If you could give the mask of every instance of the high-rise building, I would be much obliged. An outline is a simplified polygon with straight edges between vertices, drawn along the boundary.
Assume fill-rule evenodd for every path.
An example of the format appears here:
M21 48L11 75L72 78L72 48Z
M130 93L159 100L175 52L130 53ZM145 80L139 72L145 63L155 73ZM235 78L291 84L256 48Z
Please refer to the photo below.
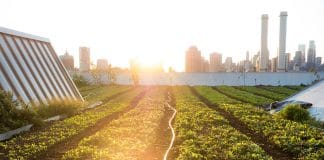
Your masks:
M99 70L104 70L108 69L108 63L107 59L99 59L97 60L97 64L96 68Z
M204 58L205 57L201 57L201 72L209 72L209 61Z
M291 58L291 54L290 53L286 53L285 56L285 71L289 71L288 70L290 64Z
M79 71L82 72L88 72L90 69L90 48L86 47L80 47L79 50L79 64L80 62Z
M253 70L254 72L259 71L259 66L260 52L259 52L253 56L252 61Z
M226 72L232 72L233 70L233 64L232 57L226 57L225 64L224 63Z
M271 64L271 72L276 72L277 70L277 64L278 60L277 59L279 58L275 57L273 59L272 57Z
M278 65L277 70L278 72L282 72L286 71L286 59L285 61L286 53L286 41L287 23L287 16L288 16L287 12L281 12L280 15L280 27L279 40L279 44L278 61Z
M222 71L222 54L214 52L215 53L211 53L210 56L210 66L209 71L212 72L218 72Z
M59 57L62 63L66 69L72 71L70 70L74 70L74 59L72 55L69 55L67 51L66 52L64 55L60 55Z
M301 58L301 64L306 62L305 59L305 47L306 49L305 44L299 44L298 47L298 51L301 51L302 55L301 56L302 60Z
M244 60L249 61L250 61L249 58L249 51L247 51L246 54L246 59Z
M316 63L315 61L316 68L320 66L322 62L322 57L316 57Z
M301 66L303 62L302 61L302 54L303 56L302 51L298 50L300 51L296 51L295 54L294 61L295 65L300 66Z
M316 48L315 43L312 39L310 42L309 40L309 46L307 56L307 68L310 69L315 68L316 58Z
M267 14L263 14L261 18L261 42L260 59L260 64L259 62L260 67L260 71L263 72L267 71L268 69L269 54L268 47L268 16Z
M186 58L185 65L185 72L201 72L201 53L196 46L191 46L186 52L185 60Z

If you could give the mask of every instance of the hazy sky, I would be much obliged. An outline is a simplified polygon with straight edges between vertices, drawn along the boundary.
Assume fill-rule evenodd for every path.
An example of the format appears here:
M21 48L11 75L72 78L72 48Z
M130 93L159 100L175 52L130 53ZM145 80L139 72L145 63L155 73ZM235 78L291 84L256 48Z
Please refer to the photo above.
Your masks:
M78 46L87 46L91 48L91 57L94 62L99 58L106 58L113 65L128 67L130 57L136 57L144 64L157 63L163 63L165 67L172 66L178 71L184 71L184 53L190 45L195 45L201 50L203 55L208 59L210 53L215 51L223 54L223 60L228 56L232 56L235 61L243 59L247 50L254 55L260 47L261 14L269 14L269 44L270 57L276 56L279 41L279 17L280 11L288 11L287 36L287 52L294 53L297 49L299 42L308 45L308 40L315 40L318 56L324 56L324 0L221 0L162 0L158 1L154 0L66 0L0 0L1 7L0 12L0 26L9 28L49 38L58 54L63 54L67 48L69 53L74 55L78 63Z

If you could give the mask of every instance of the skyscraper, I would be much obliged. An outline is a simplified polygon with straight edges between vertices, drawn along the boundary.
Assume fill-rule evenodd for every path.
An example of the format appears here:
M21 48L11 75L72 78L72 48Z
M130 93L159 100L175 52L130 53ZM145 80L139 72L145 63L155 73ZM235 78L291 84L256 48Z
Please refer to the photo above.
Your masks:
M215 53L211 53L210 56L210 66L209 71L212 72L218 72L222 70L222 54L214 52Z
M321 64L322 62L322 57L316 57L316 62L315 63L317 69Z
M298 50L300 51L296 51L295 54L294 61L295 65L300 66L301 66L302 62L302 51Z
M84 47L80 47L79 50L79 64L80 62L79 71L82 72L88 72L90 69L90 48Z
M72 70L74 69L74 59L72 55L69 55L67 51L66 52L64 55L60 55L59 57L62 63L66 69L71 71Z
M185 60L186 58L185 65L185 72L201 72L201 67L202 69L201 64L202 59L201 57L201 53L196 46L192 46L186 51Z
M305 47L306 49L305 44L299 44L298 47L298 51L301 51L302 55L301 53L301 63L305 63L306 62L305 59Z
M244 60L249 61L249 51L247 51L246 54L246 59Z
M226 57L225 64L225 68L226 72L232 72L233 70L233 64L232 57Z
M307 56L307 68L310 69L315 68L316 56L316 49L315 42L312 40L309 41L309 46Z
M98 59L97 62L97 66L96 66L98 70L104 70L108 69L108 63L107 59Z
M268 70L269 54L267 43L268 41L268 16L267 14L263 14L261 18L261 42L260 59L260 71L263 72L267 71Z
M287 22L287 16L288 16L287 12L281 12L280 15L280 27L279 40L279 44L278 61L278 66L277 70L278 72L282 72L286 71L286 62L285 58L286 50L286 40Z

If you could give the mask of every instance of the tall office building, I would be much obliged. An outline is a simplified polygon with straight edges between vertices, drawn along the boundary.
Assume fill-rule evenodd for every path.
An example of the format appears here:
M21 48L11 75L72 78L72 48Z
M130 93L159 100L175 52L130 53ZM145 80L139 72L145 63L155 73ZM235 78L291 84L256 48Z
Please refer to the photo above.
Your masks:
M108 63L107 59L98 59L97 62L97 66L96 66L98 70L104 70L108 69Z
M67 52L63 55L60 55L59 57L62 63L66 69L71 71L72 70L74 69L74 59L72 55L68 55L70 54L66 51Z
M296 51L295 54L294 61L295 65L301 66L302 62L302 51L298 50L300 51Z
M249 61L249 51L247 51L246 54L246 59L244 60Z
M278 63L277 57L273 57L275 58L272 58L271 63L271 72L276 72L277 70L277 61Z
M185 60L186 58L185 65L185 72L201 72L201 58L202 60L201 55L201 53L196 46L192 46L186 51Z
M285 70L288 71L289 67L291 63L290 64L291 58L291 54L290 53L286 53L285 56Z
M277 70L278 72L282 72L286 71L286 59L285 61L286 53L286 40L287 22L287 16L288 16L287 12L281 12L280 15L280 27L279 40L279 44L278 61L278 66Z
M316 68L320 66L322 63L322 57L316 57L316 63L315 61Z
M298 47L298 51L301 51L302 55L301 56L302 60L301 58L301 63L305 63L306 62L305 59L305 52L306 54L305 50L306 46L305 48L305 44L299 44Z
M214 52L215 53L211 53L210 56L210 66L209 71L212 72L220 72L222 69L222 54Z
M267 14L263 14L261 18L261 42L260 59L260 64L259 62L260 67L260 71L262 72L266 72L268 69L269 55L268 46L268 16Z
M307 67L308 69L315 68L316 60L316 49L315 42L312 40L309 41L309 46L307 56Z
M80 62L79 71L82 72L86 72L90 71L90 48L84 47L80 47L79 50L79 64Z
M232 57L226 57L225 64L224 63L226 72L232 72L233 70L233 64Z
M205 57L201 57L201 72L209 72L209 61L204 58Z

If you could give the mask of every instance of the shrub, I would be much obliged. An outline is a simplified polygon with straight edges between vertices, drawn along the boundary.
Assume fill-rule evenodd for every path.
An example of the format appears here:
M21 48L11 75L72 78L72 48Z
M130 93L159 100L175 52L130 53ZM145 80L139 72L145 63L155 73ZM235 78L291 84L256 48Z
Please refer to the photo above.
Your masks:
M18 103L18 101L13 99L12 93L1 90L0 91L0 132L4 132L13 129L15 129L27 124L32 123L36 125L41 125L41 122L39 118L37 118L36 113L29 109L28 106L22 103ZM22 104L21 105L20 109L18 109L19 104Z
M292 104L287 106L277 114L279 114L279 117L290 120L298 122L305 122L311 119L310 113L305 109L300 106L301 105L296 104Z
M77 101L51 101L46 105L44 104L33 108L37 112L38 116L44 119L44 118L48 118L54 116L64 114L68 116L70 116L76 113L80 105L81 107L82 103Z

